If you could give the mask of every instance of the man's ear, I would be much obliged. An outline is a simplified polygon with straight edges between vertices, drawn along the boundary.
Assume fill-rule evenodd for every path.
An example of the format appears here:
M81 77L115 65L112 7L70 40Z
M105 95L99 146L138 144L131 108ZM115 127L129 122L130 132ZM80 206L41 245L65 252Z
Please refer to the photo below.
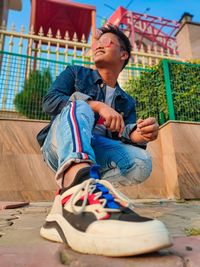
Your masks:
M121 60L126 60L128 57L129 56L127 51L122 51L121 54Z

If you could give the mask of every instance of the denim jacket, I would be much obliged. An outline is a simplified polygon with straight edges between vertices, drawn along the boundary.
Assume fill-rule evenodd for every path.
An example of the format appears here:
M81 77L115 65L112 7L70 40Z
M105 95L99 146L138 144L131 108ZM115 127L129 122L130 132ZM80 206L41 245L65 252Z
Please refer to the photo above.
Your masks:
M43 108L45 112L54 117L60 113L63 107L67 105L69 101L80 100L92 100L104 102L105 98L105 90L106 86L97 70L92 69L73 65L75 66L68 66L55 80L47 94L43 100ZM117 84L113 100L112 107L119 113L123 116L124 121L125 125L125 129L120 139L117 132L107 132L108 137L116 140L121 139L121 141L145 148L145 144L135 144L131 141L129 136L132 131L136 128L136 121L135 100L120 88L121 87ZM48 132L50 125L43 130L37 135L38 142L42 145ZM95 113L95 122L97 122L99 115Z

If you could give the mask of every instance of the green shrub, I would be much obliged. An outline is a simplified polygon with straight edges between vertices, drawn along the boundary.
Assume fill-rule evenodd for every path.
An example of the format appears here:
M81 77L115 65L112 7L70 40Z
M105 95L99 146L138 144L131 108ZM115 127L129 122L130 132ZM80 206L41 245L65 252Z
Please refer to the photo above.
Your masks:
M159 122L163 121L168 119L167 104L166 102L163 71L160 63L159 65L151 67L151 72L142 71L140 77L136 77L131 80L125 85L125 89L127 93L131 95L136 101L136 105L137 117L139 118L156 117Z
M147 72L143 71L140 77L135 77L131 80L125 85L125 90L132 96L136 99L136 103L137 114L138 118L146 118L150 116L156 117L159 123L162 124L169 119L168 108L166 99L166 95L164 75L163 70L162 61L156 66L151 67L151 72ZM175 115L176 120L189 121L200 121L200 115L199 111L200 101L200 65L196 64L179 64L175 62L169 62L169 67L170 79Z
M177 120L188 121L200 121L200 108L199 110L200 104L200 65L190 64L173 64L173 63L169 65L170 70L170 74L173 100L174 105L175 117Z
M52 79L51 74L48 68L42 71L36 70L31 71L28 78L25 80L22 91L16 95L14 102L15 105L17 110L20 114L24 115L28 118L33 119L49 119L49 118L42 110L42 100L44 96L47 92L52 82Z

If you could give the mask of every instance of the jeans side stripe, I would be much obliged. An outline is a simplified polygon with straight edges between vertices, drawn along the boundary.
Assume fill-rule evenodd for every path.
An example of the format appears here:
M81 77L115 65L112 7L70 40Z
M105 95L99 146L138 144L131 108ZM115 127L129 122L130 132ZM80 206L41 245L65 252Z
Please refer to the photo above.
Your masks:
M79 130L76 118L75 112L76 106L76 102L72 102L72 106L70 112L70 116L73 128L74 137L76 149L76 152L82 152L82 148L81 141L80 137Z
M85 153L81 153L83 158L84 159L88 159L88 155Z
M71 130L72 136L73 148L73 152L76 152L76 144L74 136L74 131L71 119L71 113L70 115L71 111L71 107L70 105L70 110L68 114L68 120Z

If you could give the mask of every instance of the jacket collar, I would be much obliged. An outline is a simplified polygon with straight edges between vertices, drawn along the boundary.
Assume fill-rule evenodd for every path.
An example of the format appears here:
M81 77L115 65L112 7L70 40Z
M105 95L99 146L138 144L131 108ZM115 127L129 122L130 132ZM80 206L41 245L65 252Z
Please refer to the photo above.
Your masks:
M92 75L93 80L94 84L99 84L103 83L103 81L98 71L99 70L93 70ZM116 85L115 95L117 96L121 96L121 98L127 98L126 94L121 88L118 83L118 81Z
M92 76L94 84L100 83L103 82L103 81L98 71L99 70L93 70L92 72Z

